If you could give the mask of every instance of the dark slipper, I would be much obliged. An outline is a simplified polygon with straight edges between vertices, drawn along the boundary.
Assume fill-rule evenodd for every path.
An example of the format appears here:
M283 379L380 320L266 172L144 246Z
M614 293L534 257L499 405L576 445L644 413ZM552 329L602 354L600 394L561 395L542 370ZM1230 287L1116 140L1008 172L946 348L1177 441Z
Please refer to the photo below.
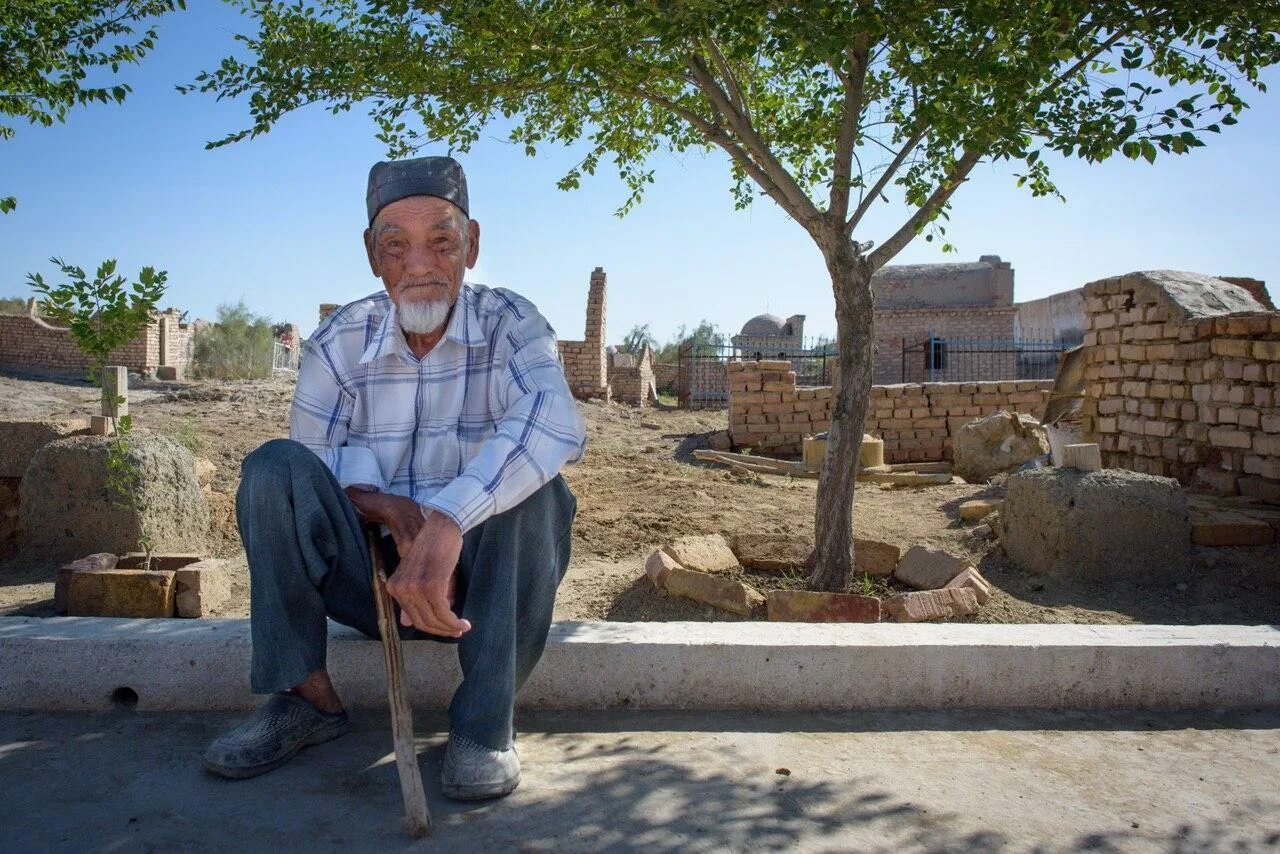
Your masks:
M205 768L220 776L238 779L253 777L270 771L290 761L303 747L320 744L344 734L350 726L346 711L334 714L324 713L296 694L281 692L272 695L250 719L216 739L206 751L203 762Z

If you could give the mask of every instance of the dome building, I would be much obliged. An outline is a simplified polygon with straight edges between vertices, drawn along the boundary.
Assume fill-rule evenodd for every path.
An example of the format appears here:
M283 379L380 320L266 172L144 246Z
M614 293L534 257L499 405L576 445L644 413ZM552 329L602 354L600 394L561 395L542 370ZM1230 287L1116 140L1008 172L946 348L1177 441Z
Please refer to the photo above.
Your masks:
M739 334L732 337L732 343L739 357L745 359L789 359L802 350L804 345L803 334L805 315L795 315L785 320L775 315L765 313L752 318L744 324Z

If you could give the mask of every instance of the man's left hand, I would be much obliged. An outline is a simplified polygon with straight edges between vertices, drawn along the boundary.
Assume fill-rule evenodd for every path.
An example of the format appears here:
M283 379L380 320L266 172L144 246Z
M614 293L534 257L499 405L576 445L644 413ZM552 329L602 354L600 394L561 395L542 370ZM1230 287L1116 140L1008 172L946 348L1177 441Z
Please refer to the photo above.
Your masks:
M401 623L434 635L458 638L472 627L468 621L457 617L452 610L456 586L456 571L462 544L462 532L454 521L440 512L430 511L407 554L402 553L400 562L387 584L388 593L401 605Z

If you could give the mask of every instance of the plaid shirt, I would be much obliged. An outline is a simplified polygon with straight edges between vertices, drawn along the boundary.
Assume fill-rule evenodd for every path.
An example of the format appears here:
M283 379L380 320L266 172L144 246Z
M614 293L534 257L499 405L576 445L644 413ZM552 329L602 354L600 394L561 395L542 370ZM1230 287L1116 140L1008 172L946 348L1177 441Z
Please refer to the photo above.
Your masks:
M388 293L378 293L347 305L325 320L306 343L290 416L290 436L318 454L343 487L355 485L404 496L452 518L465 533L491 516L515 506L556 475L566 463L579 461L585 448L585 426L570 393L558 358L555 332L529 301L505 289L463 284L442 339L421 361L408 348Z

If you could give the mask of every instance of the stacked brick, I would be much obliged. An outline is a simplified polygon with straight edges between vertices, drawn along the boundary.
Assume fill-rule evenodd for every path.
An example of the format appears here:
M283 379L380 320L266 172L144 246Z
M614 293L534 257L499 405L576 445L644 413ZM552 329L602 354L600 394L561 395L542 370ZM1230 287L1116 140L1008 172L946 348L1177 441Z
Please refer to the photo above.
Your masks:
M872 387L864 431L884 440L886 463L948 460L955 431L977 418L1003 411L1040 414L1052 385L1052 381L1007 381L999 382L902 384ZM795 375L787 361L728 362L730 394L730 435L735 445L778 454L799 454L804 437L829 429L834 395L832 387L796 388Z
M679 364L663 363L655 363L653 367L656 386L660 393L674 395L678 393L680 377L680 368Z
M833 391L832 387L796 388L796 376L789 361L730 362L726 364L730 398L729 427L731 438L736 445L760 449L773 454L800 454L804 437L829 428Z
M602 267L598 267L591 273L586 318L585 341L559 341L557 346L571 392L579 399L609 397L607 356L605 350L605 317L606 275Z
M960 428L978 418L1004 411L1041 415L1053 381L1023 381L904 384L873 386L864 431L885 441L886 463L938 461L951 458L952 440Z
M975 339L1008 340L1013 338L1017 309L1012 306L977 306L925 308L878 308L875 312L875 355L873 380L880 385L931 377L924 361L927 355L921 347L908 353L904 364L903 348L920 344L932 335L940 339ZM987 353L966 363L935 368L932 375L933 381L948 382L948 369L972 377L995 379L1016 375L1015 353Z
M89 367L88 360L75 344L68 330L52 326L37 316L0 316L0 365L27 370L45 370L59 372L83 372ZM114 352L109 360L110 364L127 366L130 370L149 373L159 364L159 333L157 323L152 323L138 338Z
M621 402L637 406L648 406L651 394L656 391L654 367L650 348L646 346L638 359L634 359L634 365L615 365L610 373L610 388L613 398Z
M1082 425L1089 440L1100 444L1105 465L1177 478L1185 484L1205 483L1223 492L1280 495L1280 314L1267 310L1249 291L1210 277L1181 273L1134 273L1086 285L1085 396Z

